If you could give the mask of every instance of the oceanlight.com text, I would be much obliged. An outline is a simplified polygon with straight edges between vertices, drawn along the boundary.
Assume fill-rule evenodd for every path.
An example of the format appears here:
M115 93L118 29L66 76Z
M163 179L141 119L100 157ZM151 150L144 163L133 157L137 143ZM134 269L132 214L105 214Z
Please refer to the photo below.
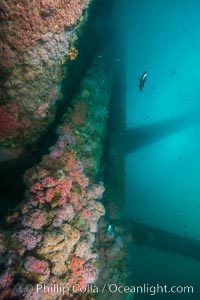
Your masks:
M193 286L180 286L182 285L176 286L172 286L156 284L156 285L145 284L136 286L122 286L115 284L107 284L107 287L103 288L105 289L107 288L110 293L121 293L144 294L148 294L152 296L153 296L160 293L163 294L192 294L194 293L194 289Z

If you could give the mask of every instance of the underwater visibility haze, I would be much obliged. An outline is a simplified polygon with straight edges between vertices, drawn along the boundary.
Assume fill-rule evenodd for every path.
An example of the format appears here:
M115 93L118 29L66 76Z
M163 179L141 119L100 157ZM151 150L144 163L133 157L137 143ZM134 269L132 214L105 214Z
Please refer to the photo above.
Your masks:
M200 300L200 24L199 20L200 0L116 0L22 1L0 0L0 7L0 76L0 216L0 299L28 299L123 300L173 299ZM143 287L136 293L111 292L109 288L138 286ZM48 286L67 287L65 295L60 296L60 290L37 289L37 283ZM161 290L166 285L167 292ZM95 284L98 292L93 291Z
M200 75L199 71L200 65L199 53L200 45L200 26L198 20L200 5L198 1L169 1L130 1L125 23L126 33L127 103L128 152L126 164L133 167L127 167L127 180L131 185L127 184L127 207L133 207L134 218L165 229L194 238L199 238L199 187L200 144L199 143L200 125L198 121L200 117L199 86ZM143 92L137 88L138 80L144 69L148 73ZM134 127L133 140L136 133L136 140L131 148L131 131Z
M140 247L133 247L133 271L137 282L144 282L173 284L195 284L196 294L192 295L156 295L155 299L199 299L199 284L200 266L199 259L200 227L200 86L200 25L199 20L200 2L195 0L187 1L155 0L147 1L118 1L118 12L123 11L120 21L121 25L121 35L124 42L124 54L126 62L126 172L126 182L124 214L134 225L138 243L142 243ZM135 299L148 299L152 297L145 295L138 295ZM145 71L146 73L144 85L140 90L140 84ZM190 260L185 256L191 256Z

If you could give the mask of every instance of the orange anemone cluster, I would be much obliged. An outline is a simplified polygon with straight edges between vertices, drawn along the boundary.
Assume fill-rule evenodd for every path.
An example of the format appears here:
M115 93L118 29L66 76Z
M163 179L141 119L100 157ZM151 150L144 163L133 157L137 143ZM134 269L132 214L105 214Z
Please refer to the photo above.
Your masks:
M89 0L56 0L58 1L50 0L33 0L29 1L23 0L4 0L0 2L1 18L2 22L0 31L1 35L7 42L6 44L10 45L19 50L23 50L25 49L37 40L43 35L49 31L54 32L59 32L64 29L74 25L81 14L83 9L87 6ZM3 49L0 47L1 51L10 51L10 49Z

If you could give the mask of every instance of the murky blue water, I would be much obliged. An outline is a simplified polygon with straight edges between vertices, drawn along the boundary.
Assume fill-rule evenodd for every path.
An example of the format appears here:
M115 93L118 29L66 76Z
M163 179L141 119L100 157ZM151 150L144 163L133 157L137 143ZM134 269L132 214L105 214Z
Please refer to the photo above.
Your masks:
M199 19L200 1L194 0L149 0L139 1L129 0L123 1L119 0L115 12L120 24L121 39L124 44L124 53L126 61L126 96L127 114L126 123L129 134L128 147L128 153L126 157L126 195L124 213L129 219L166 232L176 234L178 238L186 237L190 241L200 241L200 84L200 24ZM137 263L133 264L136 281L140 282L148 280L155 283L158 279L163 282L170 283L195 283L197 293L200 289L200 266L200 261L183 257L180 249L176 255L142 246L141 248L135 245L133 249ZM142 93L138 88L140 78L145 70L148 74ZM188 296L178 295L177 299L200 299L198 294ZM165 299L176 299L169 295ZM146 295L139 299L149 299ZM152 233L151 239L155 238Z
M178 1L133 1L127 10L128 16L125 26L127 29L126 33L127 81L127 127L129 128L175 117L179 118L183 114L192 122L181 130L178 124L174 126L174 132L162 140L162 126L160 130L160 135L155 143L148 145L148 143L142 148L127 156L127 206L134 211L133 219L140 219L146 223L161 227L175 232L195 238L199 238L200 228L199 216L200 204L200 127L195 118L193 125L190 114L199 110L199 118L200 116L200 25L199 20L200 2L195 0L182 2ZM146 70L148 74L143 93L138 90L138 77ZM184 120L180 119L180 127ZM155 132L159 131L159 125ZM152 131L151 135L157 134Z

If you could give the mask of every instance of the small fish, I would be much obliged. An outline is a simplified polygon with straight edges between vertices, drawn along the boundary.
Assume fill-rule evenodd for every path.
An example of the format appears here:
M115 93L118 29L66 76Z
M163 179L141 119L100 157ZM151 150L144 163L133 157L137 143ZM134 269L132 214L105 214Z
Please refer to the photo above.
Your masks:
M150 192L150 188L148 188L147 190L148 194Z
M115 231L112 225L110 224L109 224L107 229L107 233L110 235L112 235L116 232Z
M100 55L96 58L100 58L99 59L103 57L104 56Z
M117 62L118 62L122 61L118 58L113 59Z
M152 118L148 115L145 115L146 118Z
M181 160L182 160L182 157L178 156L178 159Z
M146 80L147 74L146 70L141 77L140 79L139 88L140 91L143 91L144 85Z

